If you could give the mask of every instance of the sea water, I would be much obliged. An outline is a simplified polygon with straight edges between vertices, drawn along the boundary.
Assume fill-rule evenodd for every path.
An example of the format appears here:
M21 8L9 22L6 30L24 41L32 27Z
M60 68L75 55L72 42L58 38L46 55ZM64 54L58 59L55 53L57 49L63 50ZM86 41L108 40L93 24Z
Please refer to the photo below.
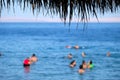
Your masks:
M2 55L1 57L0 55L0 80L119 80L120 78L120 23L93 23L81 24L73 23L69 26L68 24L58 23L0 23L0 51ZM80 75L78 72L79 66L82 62L83 59L87 62L92 59L94 65L94 69L86 69L84 74ZM27 69L23 67L23 61L26 57L30 57L34 52L38 58L37 62L33 64L28 68ZM69 65L72 60L76 60L77 64L74 68L70 68ZM66 47L67 45L72 46L79 45L81 49L67 48ZM72 59L68 59L67 56L70 53L72 53L73 57ZM86 57L84 58L81 55L82 51L86 53ZM111 53L110 57L107 57L106 54L108 51Z

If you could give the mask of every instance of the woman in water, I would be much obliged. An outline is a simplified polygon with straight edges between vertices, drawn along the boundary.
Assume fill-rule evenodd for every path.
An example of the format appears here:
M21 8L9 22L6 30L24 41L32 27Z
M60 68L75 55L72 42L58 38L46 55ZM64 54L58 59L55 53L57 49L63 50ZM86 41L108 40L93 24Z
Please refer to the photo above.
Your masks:
M70 64L69 66L72 68L76 66L76 61L74 59Z
M31 63L29 57L27 57L23 62L23 66L25 67L30 66Z
M78 72L81 74L82 74L86 71L83 69L83 65L80 65L79 68Z
M90 69L94 67L94 66L91 60L90 61L88 64L88 68Z

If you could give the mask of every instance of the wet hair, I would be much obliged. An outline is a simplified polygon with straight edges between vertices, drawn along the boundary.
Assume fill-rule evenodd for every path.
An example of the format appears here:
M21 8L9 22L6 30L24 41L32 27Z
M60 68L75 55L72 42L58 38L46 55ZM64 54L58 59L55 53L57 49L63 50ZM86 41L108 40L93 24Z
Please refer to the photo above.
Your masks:
M69 55L72 55L70 52Z
M80 64L79 69L83 69L83 65L81 65Z
M72 64L76 61L74 59L70 64Z
M85 60L83 60L82 63L83 65L85 62Z
M32 54L32 56L35 56L35 54Z
M92 60L90 60L90 64L92 64Z

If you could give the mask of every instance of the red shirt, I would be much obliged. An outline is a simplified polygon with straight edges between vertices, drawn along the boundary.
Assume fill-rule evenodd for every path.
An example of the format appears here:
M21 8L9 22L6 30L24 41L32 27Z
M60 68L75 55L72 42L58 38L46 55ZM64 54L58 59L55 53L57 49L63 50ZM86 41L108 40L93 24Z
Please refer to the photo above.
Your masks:
M25 59L24 62L24 64L29 64L29 60L27 59Z

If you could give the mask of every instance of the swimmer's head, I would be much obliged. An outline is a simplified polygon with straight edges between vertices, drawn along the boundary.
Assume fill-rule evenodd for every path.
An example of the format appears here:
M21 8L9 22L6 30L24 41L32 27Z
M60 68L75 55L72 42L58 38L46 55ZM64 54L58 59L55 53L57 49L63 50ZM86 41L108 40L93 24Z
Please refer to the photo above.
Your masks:
M80 64L79 69L83 69L83 65L81 65Z
M83 60L82 63L83 64L86 62Z
M92 60L90 60L90 64L92 64Z
M32 55L33 56L35 56L34 52Z
M76 61L74 59L70 64L72 64Z

